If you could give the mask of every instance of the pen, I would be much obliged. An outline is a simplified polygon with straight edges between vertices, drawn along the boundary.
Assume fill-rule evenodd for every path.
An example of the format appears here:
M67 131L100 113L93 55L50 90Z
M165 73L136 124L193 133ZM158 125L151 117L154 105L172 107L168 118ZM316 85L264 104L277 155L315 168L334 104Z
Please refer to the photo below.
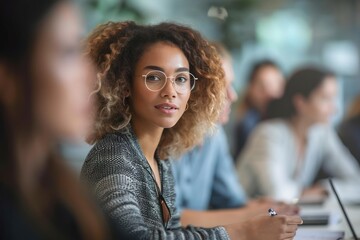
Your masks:
M273 217L277 215L276 211L273 209L271 207L268 211L269 216Z

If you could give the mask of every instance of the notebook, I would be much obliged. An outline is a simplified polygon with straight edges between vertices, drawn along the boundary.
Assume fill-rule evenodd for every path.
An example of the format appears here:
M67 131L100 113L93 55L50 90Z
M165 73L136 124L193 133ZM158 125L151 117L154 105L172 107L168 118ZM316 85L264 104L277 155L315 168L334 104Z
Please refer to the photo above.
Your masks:
M344 239L344 232L342 231L338 231L320 230L300 229L297 232L295 237L294 240L340 240Z

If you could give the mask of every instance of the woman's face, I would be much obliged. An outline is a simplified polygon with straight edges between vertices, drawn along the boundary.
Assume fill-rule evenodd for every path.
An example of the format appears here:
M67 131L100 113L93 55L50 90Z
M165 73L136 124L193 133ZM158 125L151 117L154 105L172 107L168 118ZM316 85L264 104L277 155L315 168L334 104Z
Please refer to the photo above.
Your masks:
M35 43L31 65L32 74L34 81L34 103L35 116L38 126L54 136L62 138L77 138L85 135L85 132L90 123L89 118L89 107L88 98L91 84L90 83L95 75L94 70L86 60L82 57L80 41L83 33L83 29L77 9L71 3L63 2L55 6L54 9L44 20Z
M279 98L282 96L285 82L284 78L281 72L276 68L272 66L265 66L261 67L255 75L255 78L249 87L249 95L255 107L259 108L260 110L265 109L267 105L271 100Z
M173 83L168 79L164 88L158 91L151 91L146 87L143 75L145 75L154 70L161 71L165 73L167 77L174 77L178 72L189 71L189 62L181 50L177 47L171 44L163 42L160 42L150 45L139 60L136 66L130 97L132 105L133 117L133 124L141 124L142 127L150 127L171 128L176 124L185 111L188 100L190 96L190 91L183 93L178 93L175 89Z
M335 77L327 77L319 87L311 93L308 99L304 99L303 103L300 109L300 114L306 118L308 122L313 124L320 123L328 123L331 118L331 116L335 113L336 109L337 85Z

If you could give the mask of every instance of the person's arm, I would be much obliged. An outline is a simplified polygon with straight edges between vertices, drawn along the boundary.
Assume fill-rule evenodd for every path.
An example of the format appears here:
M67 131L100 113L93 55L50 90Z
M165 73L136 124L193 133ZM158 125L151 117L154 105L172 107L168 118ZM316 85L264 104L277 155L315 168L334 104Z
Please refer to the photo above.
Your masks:
M294 215L298 214L299 210L298 206L294 205L289 205L282 202L276 202L271 199L267 198L260 198L252 200L245 206L241 208L225 209L214 210L200 211L188 209L183 209L181 216L181 224L184 226L192 225L202 227L215 227L221 225L225 225L248 221L249 220L256 216L262 215L267 212L269 208L275 209L279 214L290 215Z
M259 214L259 211L251 211L255 209L243 208L238 208L234 209L228 209L214 210L200 211L188 209L183 209L181 216L181 222L182 226L186 226L191 225L202 227L213 227L221 225L225 225L242 222L247 220ZM266 211L265 208L263 213Z
M287 132L282 125L275 125L272 121L259 125L250 138L246 148L237 167L240 178L244 187L249 193L259 196L269 196L276 200L291 202L301 194L301 187L292 176L293 172L289 172L294 168L290 166L296 161L296 156L295 152L289 159L289 145L287 141L289 141ZM251 191L255 188L254 192Z
M274 217L264 216L253 217L250 221L242 223L238 226L234 225L230 225L226 227L231 239L244 240L264 240L262 239L271 240L289 240L294 238L298 225L302 224L303 222L300 217L296 216L276 216Z
M95 171L97 177L93 177L88 170L89 164L85 164L82 171L82 177L87 179L87 181L93 185L96 195L105 213L109 214L110 218L116 223L117 228L121 230L128 235L129 239L180 239L229 239L229 235L223 226L209 229L192 227L181 228L179 222L178 226L167 229L163 229L161 219L158 220L161 222L158 227L149 228L141 214L141 208L138 201L139 196L135 195L141 193L138 188L140 183L136 180L136 176L128 175L123 173L130 172L131 174L131 169L126 169L120 173L116 172L116 168L112 166L119 160L115 156L107 154L112 151L106 151L102 150L97 153L92 155L94 158L90 167ZM176 214L171 221L178 221ZM102 175L104 177L98 177Z

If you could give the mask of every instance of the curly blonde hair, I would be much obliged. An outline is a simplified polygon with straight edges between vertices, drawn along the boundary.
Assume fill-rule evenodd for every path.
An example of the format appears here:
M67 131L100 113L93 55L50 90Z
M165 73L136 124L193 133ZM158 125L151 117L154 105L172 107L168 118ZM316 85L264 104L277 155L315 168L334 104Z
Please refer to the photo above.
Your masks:
M150 45L159 42L165 42L173 45L181 49L189 62L190 70L198 79L195 88L191 93L188 103L188 108L175 126L164 130L157 151L161 159L165 159L171 156L176 157L202 142L205 134L209 133L217 121L225 99L225 81L221 61L214 47L201 37L199 33L187 27L170 23L163 23L156 25L142 26L132 22L109 22L97 27L88 38L86 44L86 53L98 67L98 87L95 92L97 107L94 131L88 142L93 143L102 138L107 134L118 131L126 127L131 122L131 110L129 102L129 90L131 86L135 67L140 58Z

